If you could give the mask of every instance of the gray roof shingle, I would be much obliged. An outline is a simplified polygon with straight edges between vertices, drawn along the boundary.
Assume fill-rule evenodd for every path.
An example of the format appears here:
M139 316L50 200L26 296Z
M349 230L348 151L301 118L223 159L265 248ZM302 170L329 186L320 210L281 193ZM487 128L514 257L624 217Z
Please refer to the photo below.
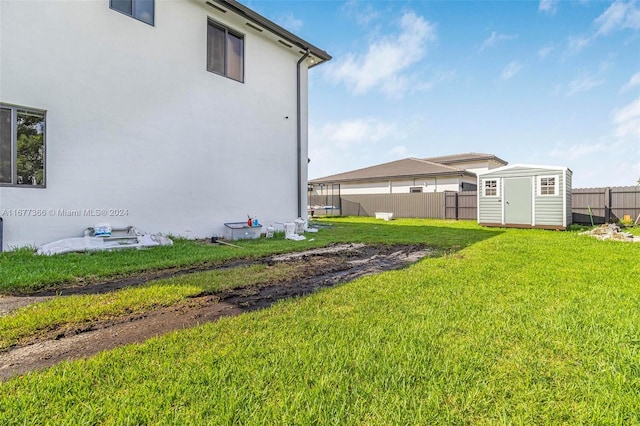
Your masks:
M401 178L406 178L419 176L423 177L452 175L457 176L464 175L474 177L476 175L461 168L456 167L416 158L407 158L382 164L372 166L356 170L315 179L308 181L311 183L320 183L352 181L369 181L378 179Z
M426 158L424 160L433 162L441 164L453 164L463 162L485 160L493 160L503 164L503 165L507 165L508 163L496 156L491 154L479 153L462 153L464 154L459 154L442 156Z

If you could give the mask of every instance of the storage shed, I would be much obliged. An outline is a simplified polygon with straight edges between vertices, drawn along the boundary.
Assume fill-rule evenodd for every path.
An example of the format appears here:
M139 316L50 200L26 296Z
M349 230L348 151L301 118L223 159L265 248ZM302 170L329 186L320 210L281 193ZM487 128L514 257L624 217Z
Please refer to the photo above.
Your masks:
M572 171L565 167L543 166L516 164L494 169L478 174L478 223L482 226L489 226L554 229L565 230L572 222Z

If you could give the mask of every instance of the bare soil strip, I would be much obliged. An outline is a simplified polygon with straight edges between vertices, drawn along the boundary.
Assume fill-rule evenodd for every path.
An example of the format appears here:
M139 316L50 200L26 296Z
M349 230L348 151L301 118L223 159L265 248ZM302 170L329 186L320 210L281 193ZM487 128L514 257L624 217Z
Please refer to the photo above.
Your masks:
M267 307L280 300L307 295L321 289L350 281L362 276L402 268L432 254L428 248L415 246L377 247L358 245L346 245L326 251L310 251L244 262L248 264L259 262L305 262L305 276L288 281L265 283L259 285L226 290L194 297L185 302L138 315L125 316L113 321L97 322L81 329L57 330L42 339L20 347L15 347L0 355L0 380L6 380L11 377L52 366L64 360L86 358L99 352L132 343L138 343L155 336L217 320L222 317L231 316ZM128 285L137 285L149 281L148 275L127 278ZM98 293L110 285L106 282L95 285ZM122 280L118 280L112 290L120 288ZM185 271L172 271L172 276ZM88 289L83 289L82 294L91 293Z

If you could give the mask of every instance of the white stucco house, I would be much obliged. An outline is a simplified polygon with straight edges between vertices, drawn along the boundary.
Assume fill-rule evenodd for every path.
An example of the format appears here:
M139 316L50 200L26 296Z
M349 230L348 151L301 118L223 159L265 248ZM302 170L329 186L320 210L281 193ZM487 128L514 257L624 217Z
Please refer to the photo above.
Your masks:
M45 1L1 0L0 5L0 214L3 224L3 250L26 245L35 246L62 238L82 235L84 229L98 223L109 223L114 227L132 225L148 232L198 238L224 234L224 223L246 220L248 214L259 218L261 223L290 220L303 215L307 204L307 70L332 58L326 53L234 0L139 0Z
M311 195L324 195L330 190L332 194L349 195L374 194L392 194L434 192L476 190L477 184L477 174L495 168L507 165L507 162L492 154L476 153L466 153L443 156L424 158L407 158L338 174L310 180L308 188Z

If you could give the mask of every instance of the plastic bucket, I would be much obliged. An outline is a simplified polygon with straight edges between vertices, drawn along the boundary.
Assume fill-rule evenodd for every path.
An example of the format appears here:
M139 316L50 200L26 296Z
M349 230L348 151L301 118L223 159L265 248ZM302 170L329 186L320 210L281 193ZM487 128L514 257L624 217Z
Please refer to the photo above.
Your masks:
M296 229L296 224L291 222L286 222L288 223L284 223L284 225L285 235L288 236L294 234Z
M268 226L266 229L266 238L272 238L274 236L274 232L275 230L273 226Z
M111 236L112 230L111 224L105 223L99 223L101 224L96 224L94 227L94 236L97 237L107 237Z

